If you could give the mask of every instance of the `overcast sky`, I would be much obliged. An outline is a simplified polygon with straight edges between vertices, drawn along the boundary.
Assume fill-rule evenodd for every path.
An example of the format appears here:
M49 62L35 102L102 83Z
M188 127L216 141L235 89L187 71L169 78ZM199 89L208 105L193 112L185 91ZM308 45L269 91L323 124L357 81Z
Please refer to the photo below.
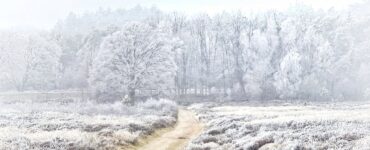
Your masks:
M340 9L344 8L355 0L347 0L0 0L0 28L26 28L49 29L59 20L67 16L70 12L74 12L80 14L87 11L93 11L102 8L110 8L114 9L121 8L130 8L139 5L151 7L151 6L155 6L165 11L178 11L190 14L205 12L212 14L225 10L239 10L247 12L252 11L259 11L269 9L284 9L294 4L298 1L303 2L316 8L321 8L326 9L332 7Z

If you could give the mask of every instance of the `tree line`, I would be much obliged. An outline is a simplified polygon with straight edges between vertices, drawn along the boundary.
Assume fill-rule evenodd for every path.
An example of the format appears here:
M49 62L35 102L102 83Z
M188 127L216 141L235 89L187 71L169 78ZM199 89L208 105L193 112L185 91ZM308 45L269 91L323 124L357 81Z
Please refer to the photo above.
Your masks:
M269 11L257 13L227 12L214 15L200 14L191 16L178 13L165 13L155 8L145 8L138 6L128 10L114 10L104 9L82 15L71 14L66 18L55 25L51 31L25 31L3 30L0 34L0 90L5 91L87 89L94 99L103 102L121 100L132 102L140 95L147 96L161 96L176 95L180 96L197 95L209 96L216 95L225 99L244 100L300 99L317 100L342 100L367 99L370 93L369 80L370 71L369 58L368 25L370 20L365 13L358 13L358 7L340 11L332 9L326 10L316 10L306 5L296 5L284 11ZM366 3L361 8L370 6Z

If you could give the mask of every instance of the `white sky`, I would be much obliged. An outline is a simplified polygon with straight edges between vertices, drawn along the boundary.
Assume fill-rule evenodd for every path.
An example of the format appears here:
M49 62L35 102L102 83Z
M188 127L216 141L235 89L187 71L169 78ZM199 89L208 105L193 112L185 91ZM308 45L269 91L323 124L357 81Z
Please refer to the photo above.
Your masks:
M239 10L247 12L250 11L259 11L269 9L284 9L297 2L303 2L316 8L321 8L325 9L333 7L341 9L344 8L355 0L347 0L0 0L0 28L26 28L49 29L59 20L67 16L70 12L74 12L80 14L87 11L93 11L102 8L110 8L114 9L121 8L130 8L139 4L146 7L155 6L166 11L178 11L190 14L202 12L213 14L226 10Z

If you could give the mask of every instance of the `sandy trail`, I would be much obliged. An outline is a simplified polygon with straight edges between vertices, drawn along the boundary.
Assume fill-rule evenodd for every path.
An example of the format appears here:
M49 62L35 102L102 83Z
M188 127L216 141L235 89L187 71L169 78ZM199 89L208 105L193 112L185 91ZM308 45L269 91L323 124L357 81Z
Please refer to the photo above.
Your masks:
M141 147L137 148L139 150L183 150L190 140L194 138L199 135L203 128L202 124L197 120L194 113L188 110L182 109L180 109L179 112L178 117L178 121L175 127L172 129L162 134L157 137L153 138L146 142L148 144L146 144Z

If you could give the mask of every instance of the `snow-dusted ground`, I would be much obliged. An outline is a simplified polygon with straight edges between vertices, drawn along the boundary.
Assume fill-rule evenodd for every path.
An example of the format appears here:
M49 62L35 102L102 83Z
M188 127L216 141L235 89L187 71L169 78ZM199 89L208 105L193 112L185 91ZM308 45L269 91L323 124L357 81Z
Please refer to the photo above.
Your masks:
M56 101L42 102L20 101L16 102L0 101L0 149L95 149L117 149L129 146L137 141L139 137L147 135L151 133L156 129L171 126L176 122L177 110L176 104L170 101L163 100L157 101L152 100L142 103L140 103L135 106L128 107L118 102L114 104L98 104L86 102L61 102Z
M274 149L283 150L292 149L296 150L307 149L370 149L370 103L353 103L338 102L334 103L327 103L291 104L287 103L283 104L269 104L265 105L261 104L257 105L251 103L237 104L195 104L190 107L197 112L200 119L206 123L206 129L199 137L191 142L187 149L192 150L215 149L225 150L242 149L250 150L259 149Z

